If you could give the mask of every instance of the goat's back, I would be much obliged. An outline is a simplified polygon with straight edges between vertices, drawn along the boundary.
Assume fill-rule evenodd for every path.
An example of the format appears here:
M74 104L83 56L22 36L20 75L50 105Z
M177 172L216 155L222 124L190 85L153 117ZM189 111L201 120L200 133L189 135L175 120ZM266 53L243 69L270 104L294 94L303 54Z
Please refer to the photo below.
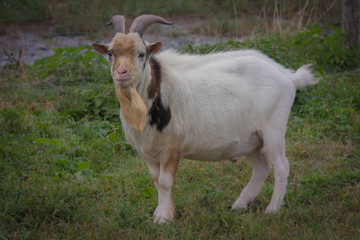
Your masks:
M246 50L195 56L183 55L168 51L161 53L157 57L161 65L162 73L162 92L163 100L166 105L171 106L172 118L169 128L178 136L184 136L184 148L191 152L206 146L213 146L213 150L225 149L236 141L242 143L247 142L252 133L261 128L273 114L278 114L278 109L284 108L284 112L289 112L295 96L295 86L291 78L294 72L283 67L264 55L254 50ZM211 148L203 151L211 152Z

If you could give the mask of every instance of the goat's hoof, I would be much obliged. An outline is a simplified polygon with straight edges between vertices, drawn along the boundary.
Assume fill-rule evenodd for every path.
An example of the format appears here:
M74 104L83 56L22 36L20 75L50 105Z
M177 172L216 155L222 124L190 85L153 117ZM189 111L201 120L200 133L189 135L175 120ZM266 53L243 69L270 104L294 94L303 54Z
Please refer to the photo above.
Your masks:
M238 211L243 211L247 210L247 206L235 206L233 205L231 209L234 211L240 212Z
M174 218L174 214L171 213L174 211L165 211L158 206L155 211L154 214L154 223L163 224L167 223L173 220Z
M174 218L175 210L172 204L170 207L161 205L158 205L154 213L154 223L163 224L172 221Z
M279 209L279 207L269 205L266 209L265 212L265 214L271 214L276 213Z
M172 221L174 219L169 218L165 218L160 216L156 216L154 220L154 223L160 224L164 224Z
M237 211L242 211L247 209L250 204L250 203L242 201L237 200L237 202L236 200L232 206L232 210Z

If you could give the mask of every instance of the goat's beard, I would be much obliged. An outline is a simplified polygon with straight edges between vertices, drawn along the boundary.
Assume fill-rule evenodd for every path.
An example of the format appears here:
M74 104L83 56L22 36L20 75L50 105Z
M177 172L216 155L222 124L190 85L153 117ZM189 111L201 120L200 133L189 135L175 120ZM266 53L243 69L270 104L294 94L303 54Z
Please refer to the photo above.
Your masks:
M116 95L120 103L121 110L122 114L126 121L140 133L143 131L146 121L147 109L143 101L135 89L131 86L123 88L116 86L115 85Z

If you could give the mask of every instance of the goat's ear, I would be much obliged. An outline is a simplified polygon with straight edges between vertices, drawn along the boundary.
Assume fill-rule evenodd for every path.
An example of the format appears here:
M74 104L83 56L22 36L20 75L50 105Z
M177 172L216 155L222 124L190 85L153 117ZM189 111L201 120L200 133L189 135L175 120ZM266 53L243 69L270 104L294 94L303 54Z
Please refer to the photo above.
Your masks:
M152 54L151 55L156 53L159 52L162 46L162 43L160 42L155 42L157 43L152 43L147 46L147 50L148 54Z
M95 51L101 54L107 54L108 52L108 45L104 44L101 44L93 43L92 46Z

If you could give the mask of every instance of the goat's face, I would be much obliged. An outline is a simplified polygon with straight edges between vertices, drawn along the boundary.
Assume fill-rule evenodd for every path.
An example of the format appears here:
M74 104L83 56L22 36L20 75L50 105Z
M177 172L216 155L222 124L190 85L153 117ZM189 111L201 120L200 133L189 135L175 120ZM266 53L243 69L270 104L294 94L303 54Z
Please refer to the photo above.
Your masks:
M151 55L157 52L161 49L162 44L159 42L152 44L144 42L138 33L131 33L127 34L117 33L110 44L97 44L95 43L91 46L99 53L104 54L108 54L111 66L111 74L114 82L117 86L122 87L134 86L138 85L142 78L142 74Z

